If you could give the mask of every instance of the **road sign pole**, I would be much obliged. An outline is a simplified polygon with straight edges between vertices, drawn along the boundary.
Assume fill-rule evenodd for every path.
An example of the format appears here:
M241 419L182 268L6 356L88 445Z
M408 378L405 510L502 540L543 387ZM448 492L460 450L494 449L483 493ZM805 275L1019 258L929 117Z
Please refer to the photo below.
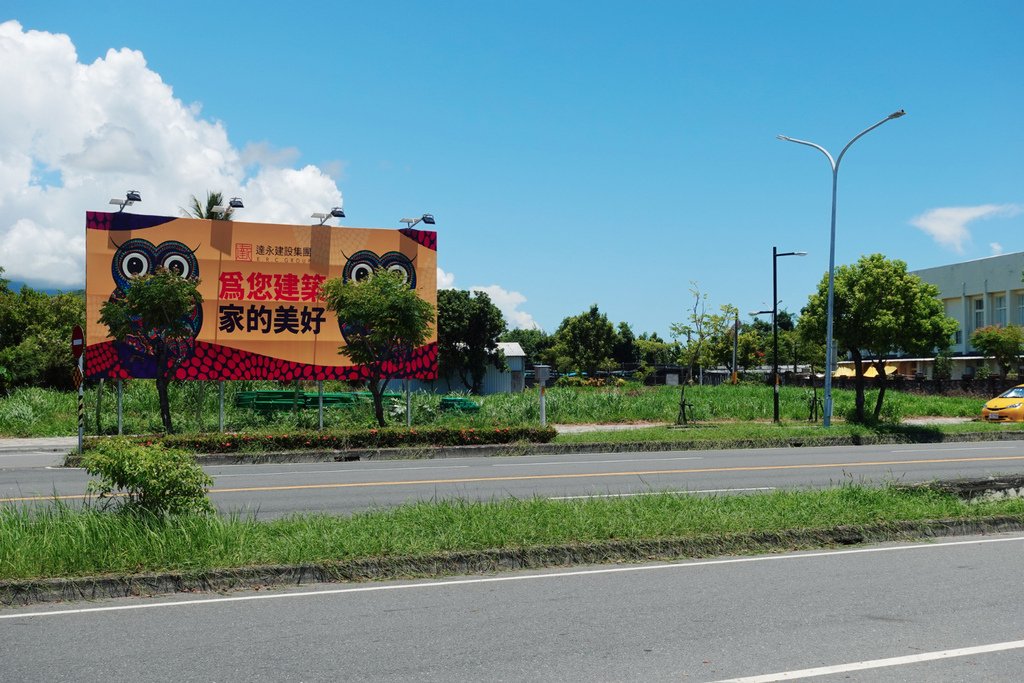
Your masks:
M78 369L79 373L78 390L78 450L80 456L83 450L84 424L84 356L80 355L78 359Z

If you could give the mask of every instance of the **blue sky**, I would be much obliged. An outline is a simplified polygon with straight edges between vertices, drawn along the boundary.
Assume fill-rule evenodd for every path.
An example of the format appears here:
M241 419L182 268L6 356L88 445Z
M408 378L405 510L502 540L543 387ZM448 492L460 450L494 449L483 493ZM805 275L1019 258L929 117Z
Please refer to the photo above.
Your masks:
M809 251L808 257L779 260L779 306L797 312L827 268L831 173L822 154L775 138L779 133L820 143L835 154L858 132L901 107L909 113L858 140L841 164L836 264L878 251L917 269L1024 249L1024 41L1024 4L1019 2L697 3L669 2L405 2L276 4L175 2L156 8L120 3L14 2L0 16L0 88L17 95L0 104L0 261L12 278L44 285L72 286L84 211L100 209L129 187L144 193L140 212L174 215L191 194L214 188L245 197L249 220L302 223L343 194L348 226L401 227L397 219L431 211L437 218L440 269L459 288L487 288L513 323L554 330L562 318L597 304L612 320L662 334L687 315L689 281L696 281L714 308L730 302L745 312L771 307L771 249Z

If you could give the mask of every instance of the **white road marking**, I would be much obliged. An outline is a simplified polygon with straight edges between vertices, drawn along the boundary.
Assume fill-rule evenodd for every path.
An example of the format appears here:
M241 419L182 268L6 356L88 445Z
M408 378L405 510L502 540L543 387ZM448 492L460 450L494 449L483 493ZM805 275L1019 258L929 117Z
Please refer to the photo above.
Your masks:
M552 579L569 577L709 567L713 566L837 557L847 555L923 550L950 547L1024 541L1024 535L1005 538L989 538L960 541L799 553L787 555L774 555L651 565L631 566L584 570L574 570L536 574L448 580L428 582L379 585L269 594L264 593L238 596L112 606L7 614L0 614L0 621L36 617L62 616L93 613L126 611L155 608L175 607L321 596L401 590L439 588L454 586Z
M989 653L1024 648L1024 639L999 643L925 653L905 656L856 662L846 664L738 678L723 679L715 683L767 683L800 679L870 669L904 665L950 658Z
M707 493L732 492L767 491L775 490L775 487L753 487L749 488L734 488L691 490L663 491L651 491L628 493L606 494L578 495L571 496L549 497L548 500L566 500L600 498L610 498L654 495L665 494L684 494Z
M453 465L449 466L430 466L408 467L376 468L354 469L356 468L341 468L329 470L297 470L289 472L272 472L268 473L260 472L256 473L234 474L211 474L216 479L222 478L243 477L255 477L301 475L312 474L323 474L327 473L332 474L342 473L347 474L367 472L390 471L397 470L401 471L412 470L431 470L452 469L469 468L469 465Z
M664 461L695 460L702 460L704 457L694 456L688 456L686 457L656 458L644 458L616 459L589 461L576 460L574 461L535 463L519 463L493 464L492 467L521 467L544 466L588 464L627 463L641 464L649 462Z
M968 447L951 447L941 448L942 452L951 451L995 450L1009 450L1018 449L1021 447L1010 445L1008 446L990 446ZM890 453L902 453L923 452L934 453L937 448L930 448L926 449L909 449L891 450Z

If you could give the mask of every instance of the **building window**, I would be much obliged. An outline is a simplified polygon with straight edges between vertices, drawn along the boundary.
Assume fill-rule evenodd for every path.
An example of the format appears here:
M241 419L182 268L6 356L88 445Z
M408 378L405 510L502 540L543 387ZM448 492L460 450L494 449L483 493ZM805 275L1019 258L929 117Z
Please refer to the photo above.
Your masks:
M994 298L994 314L993 323L1003 326L1006 326L1007 322L1007 300L1005 295L996 295Z
M984 327L984 299L975 299L974 302L973 329Z
M1017 294L1016 297L1017 319L1017 323L1024 326L1024 294Z
M958 329L955 333L954 338L954 345L958 345L962 344L962 331Z

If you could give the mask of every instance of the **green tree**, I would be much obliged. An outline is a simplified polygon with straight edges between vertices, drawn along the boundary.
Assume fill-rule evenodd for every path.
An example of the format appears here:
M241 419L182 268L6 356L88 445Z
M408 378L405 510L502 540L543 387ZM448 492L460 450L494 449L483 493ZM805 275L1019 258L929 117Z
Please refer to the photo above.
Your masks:
M688 406L685 397L686 382L692 381L695 367L703 367L708 363L709 357L707 341L711 316L707 311L707 294L700 291L698 283L691 280L690 293L693 298L693 304L689 311L686 322L680 323L673 323L670 327L673 336L679 339L686 336L686 342L680 357L681 362L688 368L686 381L681 382L679 411L676 424L687 424L686 410Z
M79 293L63 293L52 295L23 286L19 292L10 291L6 280L0 277L0 391L16 386L33 385L67 389L73 387L71 374L74 363L70 349L70 339L73 327L84 323L84 297Z
M1000 367L1001 378L1005 379L1014 365L1018 363L1024 351L1024 329L1017 325L1011 325L1004 327L996 324L975 329L970 336L970 344L987 358L993 358Z
M902 352L918 355L930 355L937 349L945 348L958 327L956 321L945 315L938 288L907 272L906 264L899 260L889 260L879 253L862 257L856 264L841 266L835 270L834 291L834 337L838 353L848 353L854 362L856 395L854 420L865 421L864 396L865 382L863 360L869 360L877 369L879 391L874 410L875 420L880 416L886 388L885 373L885 359L891 354ZM825 335L828 278L827 273L803 310L800 322L801 333L808 339L823 339Z
M219 220L232 220L234 211L231 207L227 206L224 211L217 211L213 208L219 206L224 206L224 196L222 192L217 192L207 191L205 202L201 200L195 195L191 196L188 208L181 207L181 211L184 216L202 219Z
M452 376L458 377L466 388L479 395L488 364L492 364L502 370L506 367L503 355L497 345L499 338L506 330L506 324L501 312L485 292L448 289L438 291L438 345L439 373L447 379L450 388Z
M593 304L587 312L563 319L555 335L554 351L560 371L574 371L583 372L592 377L600 369L609 366L615 341L615 330L605 314L599 312L597 304Z
M324 281L321 290L326 305L346 326L346 346L339 347L339 352L348 356L352 362L365 367L368 373L367 384L373 398L375 416L379 426L384 427L383 394L388 381L399 376L399 362L427 341L430 328L435 319L434 306L422 299L408 285L403 274L379 268L373 277L345 282L341 277Z
M546 364L550 365L554 363L552 350L556 339L539 328L530 329L518 328L507 331L501 336L500 341L505 342L515 342L520 344L527 357L527 362L534 364Z
M195 278L182 278L170 270L159 268L153 273L132 278L131 283L122 296L110 299L101 306L99 321L108 328L112 337L120 342L129 342L133 339L149 350L156 362L156 382L162 422L167 434L173 431L168 394L168 387L178 369L191 352L195 331L189 323L189 316L202 305L202 297L198 290L199 280Z
M620 322L617 329L612 351L612 358L616 363L630 365L636 365L639 361L639 351L636 345L636 338L629 324L625 322Z

